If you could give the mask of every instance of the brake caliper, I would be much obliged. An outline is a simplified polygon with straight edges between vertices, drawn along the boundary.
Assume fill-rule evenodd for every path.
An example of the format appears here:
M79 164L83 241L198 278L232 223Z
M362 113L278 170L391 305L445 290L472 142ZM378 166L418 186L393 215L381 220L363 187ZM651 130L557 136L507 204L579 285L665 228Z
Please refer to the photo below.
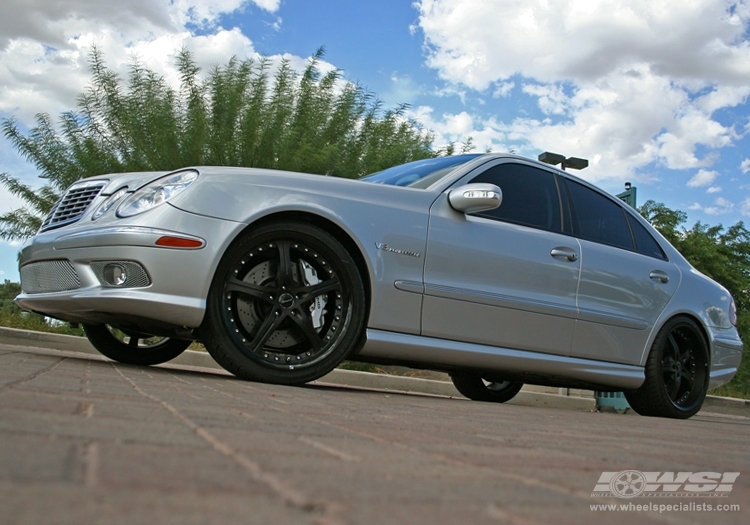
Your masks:
M318 330L324 325L324 315L328 312L324 309L328 301L324 293L314 298L312 303L310 306L312 325L314 329ZM304 260L300 260L300 265L306 286L313 286L318 284L321 282L314 267Z

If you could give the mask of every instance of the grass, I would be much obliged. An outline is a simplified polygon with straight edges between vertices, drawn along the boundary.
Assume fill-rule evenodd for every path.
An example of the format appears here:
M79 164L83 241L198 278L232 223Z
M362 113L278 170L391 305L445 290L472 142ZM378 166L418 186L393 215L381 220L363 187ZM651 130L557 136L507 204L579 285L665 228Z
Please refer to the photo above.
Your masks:
M64 323L53 321L49 321L44 317L40 315L22 311L13 305L3 305L0 309L0 326L19 329L54 333L77 336L84 336L82 328L72 328L68 323Z
M736 375L734 379L727 384L715 389L709 391L708 394L716 396L727 397L742 399L750 399L750 381L747 380L743 381L740 375L742 371L742 365L740 372Z

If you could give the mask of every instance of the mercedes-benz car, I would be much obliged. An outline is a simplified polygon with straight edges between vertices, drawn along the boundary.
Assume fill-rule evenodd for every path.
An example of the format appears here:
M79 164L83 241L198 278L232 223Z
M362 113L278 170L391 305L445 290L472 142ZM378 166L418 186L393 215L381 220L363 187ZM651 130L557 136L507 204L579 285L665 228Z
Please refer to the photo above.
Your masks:
M122 363L153 365L177 357L193 340L200 340L218 363L237 376L254 381L299 385L320 378L346 359L448 372L459 391L470 399L501 402L511 399L525 383L623 392L633 409L643 415L685 418L698 412L708 389L727 383L735 374L742 355L734 302L728 291L697 271L630 206L580 179L546 164L507 154L468 154L413 161L357 180L263 169L196 166L171 172L114 174L84 179L72 185L19 254L22 293L15 300L22 308L82 326L91 343L106 356Z

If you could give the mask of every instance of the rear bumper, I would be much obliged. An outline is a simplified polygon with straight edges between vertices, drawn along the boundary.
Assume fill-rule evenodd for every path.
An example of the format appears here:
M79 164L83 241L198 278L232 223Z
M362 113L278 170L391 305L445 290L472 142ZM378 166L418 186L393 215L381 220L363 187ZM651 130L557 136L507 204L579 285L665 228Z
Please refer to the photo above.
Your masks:
M731 329L711 334L711 343L712 352L709 389L716 388L730 381L736 373L742 359L743 351L743 344L735 329Z

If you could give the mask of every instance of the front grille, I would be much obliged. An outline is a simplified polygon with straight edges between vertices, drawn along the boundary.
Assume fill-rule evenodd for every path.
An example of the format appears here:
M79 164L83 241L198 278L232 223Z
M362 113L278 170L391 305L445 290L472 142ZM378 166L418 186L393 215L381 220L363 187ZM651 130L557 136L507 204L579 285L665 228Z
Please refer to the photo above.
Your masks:
M72 290L80 288L81 284L80 280L76 272L71 263L67 260L47 260L28 264L20 268L21 286L23 292L30 294L54 292Z
M106 185L106 181L87 181L73 185L56 205L44 221L40 230L41 232L51 229L61 227L79 220L93 200L98 196L101 191Z

